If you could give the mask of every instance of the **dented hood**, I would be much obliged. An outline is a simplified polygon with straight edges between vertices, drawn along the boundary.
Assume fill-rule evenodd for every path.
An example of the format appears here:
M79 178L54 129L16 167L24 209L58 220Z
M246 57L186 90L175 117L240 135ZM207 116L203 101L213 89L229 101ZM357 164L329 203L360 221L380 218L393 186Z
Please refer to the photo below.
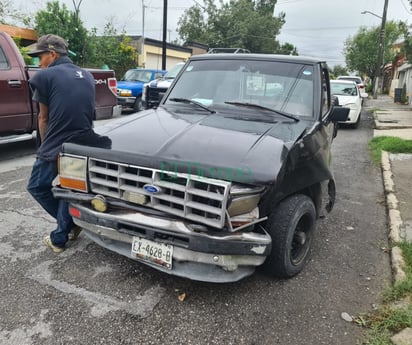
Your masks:
M181 172L188 172L192 174L249 183L270 183L275 179L289 150L293 144L303 133L308 125L305 121L296 122L292 120L279 118L270 122L255 121L221 114L210 114L203 112L196 114L180 114L172 113L163 108L158 108L131 115L95 129L101 134L109 136L112 142L111 150L99 150L101 158L136 165Z

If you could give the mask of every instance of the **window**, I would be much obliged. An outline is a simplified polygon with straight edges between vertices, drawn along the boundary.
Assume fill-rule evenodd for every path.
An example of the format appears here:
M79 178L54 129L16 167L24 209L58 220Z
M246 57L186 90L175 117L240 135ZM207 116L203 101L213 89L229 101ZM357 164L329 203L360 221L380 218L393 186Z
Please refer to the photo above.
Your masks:
M6 57L4 52L2 48L0 46L0 69L7 69L9 68L9 64Z
M314 70L313 66L304 64L279 61L244 59L216 59L192 61L185 70L179 81L170 92L169 98L188 98L224 112L238 111L237 105L229 104L234 102L264 107L277 111L304 117L314 117L313 95L313 84ZM244 107L243 112L256 112L256 108L251 107L248 109ZM166 104L173 104L173 102L166 101Z
M326 115L330 107L330 100L328 96L328 85L327 80L329 80L328 72L327 69L323 68L322 71L321 79L322 83L322 108L321 113L322 111L322 117Z

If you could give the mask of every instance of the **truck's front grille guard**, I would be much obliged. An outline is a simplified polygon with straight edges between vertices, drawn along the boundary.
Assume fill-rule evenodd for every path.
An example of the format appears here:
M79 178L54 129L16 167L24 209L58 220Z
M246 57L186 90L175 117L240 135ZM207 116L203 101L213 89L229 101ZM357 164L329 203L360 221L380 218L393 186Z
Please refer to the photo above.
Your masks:
M152 100L160 101L159 96L159 92L158 90L154 90L150 88L148 88L147 91L148 95L147 96L148 99L154 99Z
M141 203L142 195L146 196L146 206L217 228L224 228L227 203L231 183L229 182L192 175L159 170L91 158L89 158L89 170L90 188L93 193L120 199L127 201ZM147 193L142 187L147 184L161 188L159 193Z

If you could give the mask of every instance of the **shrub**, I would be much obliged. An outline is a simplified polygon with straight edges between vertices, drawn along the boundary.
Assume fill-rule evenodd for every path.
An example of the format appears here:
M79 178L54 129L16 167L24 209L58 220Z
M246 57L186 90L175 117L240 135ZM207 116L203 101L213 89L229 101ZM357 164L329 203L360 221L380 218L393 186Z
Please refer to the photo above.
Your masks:
M404 83L402 88L401 97L401 102L402 104L406 104L408 103L408 99L406 87L406 83Z

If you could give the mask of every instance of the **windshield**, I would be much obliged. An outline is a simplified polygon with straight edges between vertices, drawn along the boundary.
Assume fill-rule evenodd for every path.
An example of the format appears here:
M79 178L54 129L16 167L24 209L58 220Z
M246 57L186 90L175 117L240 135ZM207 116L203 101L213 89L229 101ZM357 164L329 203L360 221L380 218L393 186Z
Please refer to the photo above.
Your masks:
M165 74L164 78L167 79L175 78L184 65L184 63L179 63L176 65L170 70Z
M120 80L125 81L138 81L146 83L147 82L151 81L152 77L152 73L151 71L139 70L128 70L125 74L123 78Z
M356 96L358 93L357 87L354 84L340 83L331 82L331 93L334 95L354 96Z
M313 117L313 66L296 63L238 59L232 60L208 60L192 61L187 67L170 93L165 103L167 105L173 105L172 99L189 99L202 104L219 112L226 110L235 109L238 113L240 102L262 107L259 111L257 107L242 107L242 112L247 111L257 113L264 111L263 107L280 112L300 116Z
M358 84L361 84L362 82L360 78L358 77L340 77L337 79L342 80L352 81Z

